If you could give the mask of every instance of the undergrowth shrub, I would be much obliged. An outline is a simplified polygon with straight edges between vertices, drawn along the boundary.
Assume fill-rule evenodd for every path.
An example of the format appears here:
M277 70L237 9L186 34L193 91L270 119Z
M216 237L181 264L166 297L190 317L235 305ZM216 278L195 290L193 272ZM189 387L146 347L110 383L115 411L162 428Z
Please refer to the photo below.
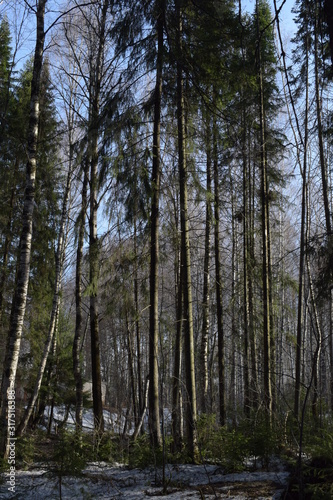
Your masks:
M244 463L248 453L248 437L241 431L237 429L230 429L218 426L215 415L210 415L202 414L198 420L198 436L200 455L203 461L208 461L220 464L228 470L239 471L244 470Z
M258 414L253 418L240 423L237 427L229 428L225 426L221 428L216 424L216 415L201 415L198 420L198 432L200 453L203 460L218 463L223 466L226 470L235 471L241 471L248 467L248 460L254 461L254 468L258 465L268 467L272 455L279 453L283 436L278 426L270 425L265 415Z
M271 457L279 453L282 443L283 436L276 422L269 424L265 415L261 415L248 425L248 450L249 456L254 459L254 467L259 462L261 466L268 468Z
M163 459L160 450L153 450L151 447L149 437L148 435L144 435L138 437L132 445L130 446L128 459L130 467L135 467L144 468L155 463L158 465L161 464Z
M56 439L52 459L52 470L61 476L69 475L76 476L81 474L83 469L85 468L91 454L91 449L89 445L78 437L75 433L62 430Z
M39 437L38 439L39 434L35 435L36 434L27 434L17 439L15 451L16 451L16 459L20 464L20 466L24 468L30 466L34 463L36 451L36 440L38 443Z

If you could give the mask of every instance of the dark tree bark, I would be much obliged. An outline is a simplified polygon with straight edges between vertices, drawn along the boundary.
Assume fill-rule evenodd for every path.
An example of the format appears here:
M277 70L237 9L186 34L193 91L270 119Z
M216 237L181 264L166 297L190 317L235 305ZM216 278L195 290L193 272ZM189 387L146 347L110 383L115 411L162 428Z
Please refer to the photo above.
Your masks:
M326 229L329 238L330 236L331 238L332 228L329 198L327 164L325 158L323 138L322 113L322 101L320 93L319 68L319 55L318 38L319 24L318 15L319 17L318 8L318 1L316 0L316 5L314 37L315 74L315 89L316 99L317 121L319 152L320 163L322 182L322 191L324 206Z
M330 42L330 49L332 66L333 68L333 4L332 0L325 0L324 3L324 10L328 27Z

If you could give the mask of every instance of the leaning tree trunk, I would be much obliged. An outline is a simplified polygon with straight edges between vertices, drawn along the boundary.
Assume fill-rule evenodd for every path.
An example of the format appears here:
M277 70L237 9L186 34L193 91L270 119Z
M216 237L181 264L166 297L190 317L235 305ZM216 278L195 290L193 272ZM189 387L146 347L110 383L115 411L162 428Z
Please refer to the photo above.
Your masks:
M149 367L150 373L149 396L149 428L151 445L155 448L162 446L162 440L160 424L159 405L158 357L159 324L158 303L159 263L159 208L160 186L160 138L161 116L162 82L163 56L164 9L165 9L164 1L157 0L156 4L157 12L157 24L156 26L158 43L154 111L153 149L152 188L151 217L151 238L150 243L151 247L150 270L150 324L149 347Z
M26 183L24 203L22 218L22 227L19 248L19 263L10 321L10 327L7 342L1 389L1 411L0 424L1 432L0 453L7 457L9 451L10 439L9 428L16 425L10 414L7 421L8 401L8 391L14 391L19 356L23 325L25 313L29 279L31 252L32 232L33 214L35 199L36 167L37 140L38 132L40 86L45 36L44 26L45 8L47 0L39 0L36 13L37 31L32 80L31 85L30 112L28 130L27 154L28 158L26 169Z
M192 292L191 273L188 206L187 179L188 175L186 161L185 113L184 86L182 58L182 14L180 6L180 2L176 0L177 30L177 39L176 41L179 52L177 60L177 111L178 133L178 155L179 167L180 201L181 237L181 253L183 292L184 320L184 342L185 362L186 384L186 417L187 439L187 449L190 457L193 462L198 461L197 424L197 412L194 357L194 338L192 304Z

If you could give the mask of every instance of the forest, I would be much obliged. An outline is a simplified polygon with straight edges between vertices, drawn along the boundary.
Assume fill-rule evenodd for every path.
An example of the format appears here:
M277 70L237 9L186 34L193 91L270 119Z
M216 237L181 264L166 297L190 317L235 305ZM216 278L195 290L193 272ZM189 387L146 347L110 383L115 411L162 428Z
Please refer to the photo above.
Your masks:
M299 498L332 498L333 492L333 177L333 112L331 105L333 70L333 7L329 0L295 0L290 14L286 0L66 0L1 1L0 8L0 466L32 462L42 443L78 462L84 457L135 464L186 463L219 463L231 470L243 469L247 457L259 457L266 465L274 454L293 463ZM306 484L309 469L323 479L318 497ZM91 429L85 427L88 412L93 416Z

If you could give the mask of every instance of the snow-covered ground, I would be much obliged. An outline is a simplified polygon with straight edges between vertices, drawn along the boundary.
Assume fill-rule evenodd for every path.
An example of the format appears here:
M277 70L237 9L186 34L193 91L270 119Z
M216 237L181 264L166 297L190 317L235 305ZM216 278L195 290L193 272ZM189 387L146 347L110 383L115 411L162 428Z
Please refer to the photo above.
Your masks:
M60 479L43 468L38 468L28 471L16 471L15 484L15 493L9 491L5 475L1 477L0 492L0 499L50 500L62 498L67 500L76 499L88 499L109 500L121 498L129 500L137 500L151 497L158 498L163 496L162 469L149 468L142 470L129 468L121 465L113 466L103 463L95 463L86 468L83 472L82 477L65 476L61 478L61 497L60 493ZM165 476L167 487L167 499L173 500L182 499L202 499L225 498L243 500L251 498L277 500L282 497L282 493L288 482L288 472L281 470L274 472L248 472L229 474L224 474L222 469L214 465L166 465Z

